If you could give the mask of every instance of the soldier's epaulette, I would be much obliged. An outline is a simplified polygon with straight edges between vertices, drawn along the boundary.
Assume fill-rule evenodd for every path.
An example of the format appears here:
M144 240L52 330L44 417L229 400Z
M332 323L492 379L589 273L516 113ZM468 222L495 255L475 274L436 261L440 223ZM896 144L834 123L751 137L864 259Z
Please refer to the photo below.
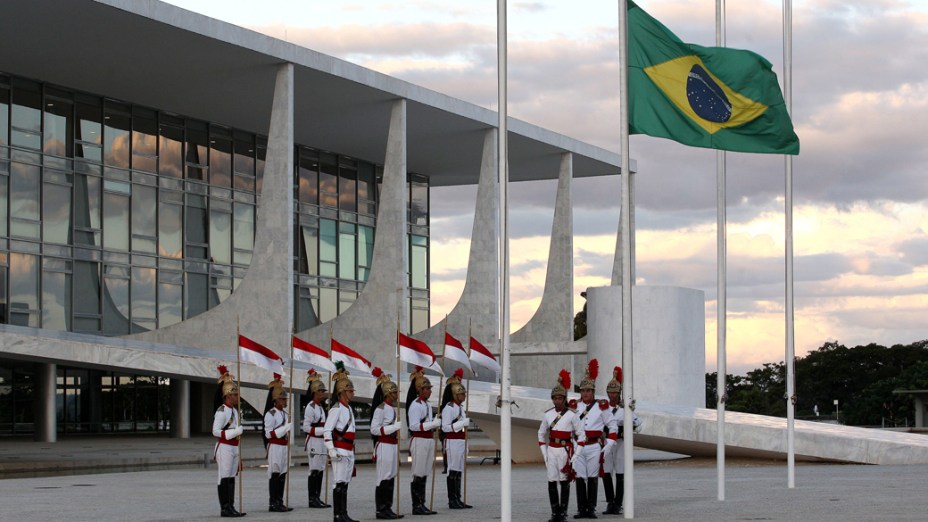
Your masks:
M225 405L223 404L219 406L216 411L217 413L222 412L224 412Z
M386 403L383 403L383 402L379 404L376 409L383 409Z
M607 400L603 399L602 398L599 402L599 406L601 410L606 410L609 408L609 404Z

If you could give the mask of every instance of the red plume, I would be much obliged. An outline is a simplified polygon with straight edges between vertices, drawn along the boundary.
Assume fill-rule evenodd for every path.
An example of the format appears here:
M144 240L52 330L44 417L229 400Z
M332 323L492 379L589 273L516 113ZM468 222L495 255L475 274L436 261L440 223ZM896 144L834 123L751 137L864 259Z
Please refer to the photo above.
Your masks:
M217 367L217 369L220 374L220 375L224 375L228 373L228 370L226 366L225 365L221 365Z
M316 375L317 373L314 368L310 368L307 372L308 375Z
M277 373L274 373L273 376L275 381L280 380L282 379L282 375Z
M463 368L458 368L458 369L454 371L453 375L459 378L459 379L463 379L464 373Z
M588 364L588 370L589 376L591 380L596 380L598 375L599 365L598 360L594 358L594 359L590 360Z
M571 378L570 374L566 369L562 369L559 374L559 380L561 384L565 389L565 390L569 391L571 386Z
M423 371L423 367L418 365L416 365L415 368L415 372L421 372Z
M378 367L374 367L374 368L371 373L372 373L372 376L376 378L381 376L384 372Z
M622 369L620 366L616 366L614 369L613 373L615 380L619 382L620 383L622 383Z

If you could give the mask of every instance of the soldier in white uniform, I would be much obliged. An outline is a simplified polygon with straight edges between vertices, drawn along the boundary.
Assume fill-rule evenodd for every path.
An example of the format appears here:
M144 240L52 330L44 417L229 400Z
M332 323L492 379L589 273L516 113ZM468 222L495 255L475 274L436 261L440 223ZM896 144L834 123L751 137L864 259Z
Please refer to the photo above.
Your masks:
M460 382L455 382L450 385L452 399L444 407L441 412L441 426L444 433L444 448L448 463L447 489L450 509L465 509L473 507L463 502L461 493L462 487L462 476L466 454L466 430L470 420L466 416L463 404L466 397L466 390Z
M554 407L545 412L538 431L538 443L546 465L549 497L552 513L549 522L563 522L567 520L566 514L570 497L571 465L572 457L576 457L579 453L574 454L575 445L585 441L585 434L575 412L567 407L567 389L571 386L570 374L565 370L560 371L557 384L551 389L551 396ZM560 498L558 494L558 484L560 484Z
M215 413L212 428L212 433L218 440L214 449L214 454L218 470L218 479L217 488L222 517L241 517L246 515L239 512L234 508L235 494L235 478L240 470L240 461L239 444L243 429L240 422L239 401L239 387L224 365L217 368L221 375L219 380L220 386L219 395L222 401Z
M425 492L427 481L433 465L435 444L434 435L434 430L440 426L442 420L433 418L432 410L428 403L432 390L431 382L423 375L421 367L417 367L415 372L410 376L410 381L416 391L417 396L408 406L407 412L408 426L410 437L409 449L412 459L412 472L411 495L414 515L432 515L437 513L426 506Z
M607 430L611 433L615 433L614 420L608 411L608 401L595 401L595 382L598 372L598 361L594 359L589 362L585 376L580 385L581 399L576 412L585 432L586 441L579 444L579 456L575 462L578 514L573 518L596 518L596 502L599 476L604 454L609 454L616 440L603 435Z
M624 486L624 442L623 438L624 416L624 405L621 398L622 388L622 367L616 366L613 371L613 378L608 384L606 389L609 400L609 412L615 421L615 428L616 442L609 453L604 454L604 471L603 480L607 504L607 508L603 514L623 514ZM640 425L640 418L634 413L633 427L636 431ZM613 488L612 474L615 474L615 484ZM609 437L612 438L613 433L610 432Z
M372 417L370 427L371 436L374 442L374 460L376 461L377 483L375 490L376 519L398 519L404 517L392 511L395 479L397 472L397 464L398 438L396 434L401 429L402 423L398 418L397 404L399 392L396 383L391 380L389 375L382 372L381 368L374 368L373 375L377 378L376 387L372 401Z
M326 461L326 450L323 438L323 429L326 419L326 414L323 405L327 395L326 385L315 370L309 369L306 380L308 387L307 392L309 399L304 411L302 428L306 435L306 441L304 447L308 453L309 474L307 479L308 491L308 508L325 508L332 507L321 499L321 492Z
M337 401L331 407L323 431L324 441L332 466L332 471L334 479L333 500L334 522L358 522L348 516L347 505L347 490L353 476L355 459L354 446L356 427L354 416L350 403L354 396L354 389L353 384L348 378L348 373L341 362L335 362L337 370L333 376L335 397Z
M267 444L268 473L269 483L269 512L286 512L293 510L286 506L283 499L286 486L286 479L290 465L288 452L289 434L292 427L286 408L288 400L280 374L274 374L274 379L269 385L269 398L273 405L268 408L264 416L264 433Z

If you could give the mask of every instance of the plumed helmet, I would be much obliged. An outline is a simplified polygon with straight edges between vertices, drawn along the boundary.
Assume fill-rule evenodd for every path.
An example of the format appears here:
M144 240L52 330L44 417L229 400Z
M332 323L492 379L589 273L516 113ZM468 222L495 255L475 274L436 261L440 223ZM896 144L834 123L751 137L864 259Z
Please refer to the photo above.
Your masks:
M287 395L284 389L284 384L282 380L282 375L274 373L274 379L268 385L271 400L276 400L281 398L286 399Z
M310 369L307 373L306 381L308 385L307 391L311 394L313 394L319 391L326 391L326 387L324 382L320 375L314 369Z
M455 393L453 386L461 384L464 375L464 371L462 368L458 368L451 376L449 376L446 382L447 383L442 393L442 398L440 404L440 410L443 410L444 406L453 401Z
M417 393L427 387L431 389L432 385L428 378L424 374L422 366L416 366L414 372L410 376L410 380L414 383L414 387Z
M343 362L339 361L335 363L336 371L332 377L334 390L336 396L340 396L343 391L354 391L353 383L348 379L349 373L345 368Z
M607 386L606 391L612 393L617 393L621 394L622 390L622 370L620 366L615 366L613 372L613 376Z
M451 391L452 395L464 394L466 393L466 389L463 385L459 383L452 384Z
M581 391L586 389L591 390L595 390L595 383L598 373L599 365L597 359L591 359L589 362L585 372L585 375L579 386Z
M566 398L567 392L571 385L571 378L570 374L566 369L562 369L558 374L557 383L551 390L551 397L562 396Z
M222 399L231 394L239 394L239 386L229 372L226 366L222 365L216 368L220 372L220 377L217 382L220 384L221 395Z
M382 394L385 396L391 393L398 391L398 387L396 383L392 381L390 375L382 371L379 367L375 367L372 373L376 378L376 384L380 389Z

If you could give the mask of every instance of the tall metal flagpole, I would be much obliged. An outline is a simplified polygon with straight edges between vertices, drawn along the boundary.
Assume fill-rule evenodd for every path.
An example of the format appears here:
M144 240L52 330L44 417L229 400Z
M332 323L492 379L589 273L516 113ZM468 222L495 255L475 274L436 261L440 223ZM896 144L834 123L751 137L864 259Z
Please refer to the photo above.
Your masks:
M498 113L499 117L498 148L499 163L498 167L500 203L499 225L498 234L500 253L500 322L499 326L502 364L502 372L500 386L501 460L501 522L510 522L512 513L511 489L512 459L511 413L511 382L509 314L510 310L509 289L509 265L508 188L509 179L508 164L508 134L507 121L508 117L507 82L507 0L497 0L498 8Z
M621 227L622 251L622 356L623 366L626 370L625 385L627 392L624 408L624 417L632 420L634 408L634 383L632 321L632 291L634 284L632 273L632 264L634 260L628 247L632 244L631 227L631 180L629 154L627 56L627 37L628 33L627 0L619 0L619 66L621 173ZM624 489L625 507L624 514L625 518L634 518L634 434L632 422L626 422L623 427L624 445Z
M432 480L429 510L431 511L433 507L436 478L435 476L436 464L437 443L441 441L438 440L438 432L436 431L433 435L433 444L432 467ZM445 349L443 344L441 371L442 374L440 378L439 393L442 393L444 381L445 359ZM439 404L438 412L439 418L441 415L441 396L440 394L438 402ZM445 326L445 333L447 333L447 317L446 315Z
M796 397L795 392L794 355L793 248L793 186L792 155L785 155L785 231L786 235L785 268L786 289L785 298L786 332L786 383L788 474L788 488L795 488L794 422ZM784 0L783 24L784 40L784 95L787 111L792 113L792 31L791 0Z
M727 400L727 359L726 344L727 322L727 206L726 183L726 151L716 150L717 162L717 369L717 454L718 500L725 500L725 404ZM726 44L725 0L716 0L716 45L723 48Z

